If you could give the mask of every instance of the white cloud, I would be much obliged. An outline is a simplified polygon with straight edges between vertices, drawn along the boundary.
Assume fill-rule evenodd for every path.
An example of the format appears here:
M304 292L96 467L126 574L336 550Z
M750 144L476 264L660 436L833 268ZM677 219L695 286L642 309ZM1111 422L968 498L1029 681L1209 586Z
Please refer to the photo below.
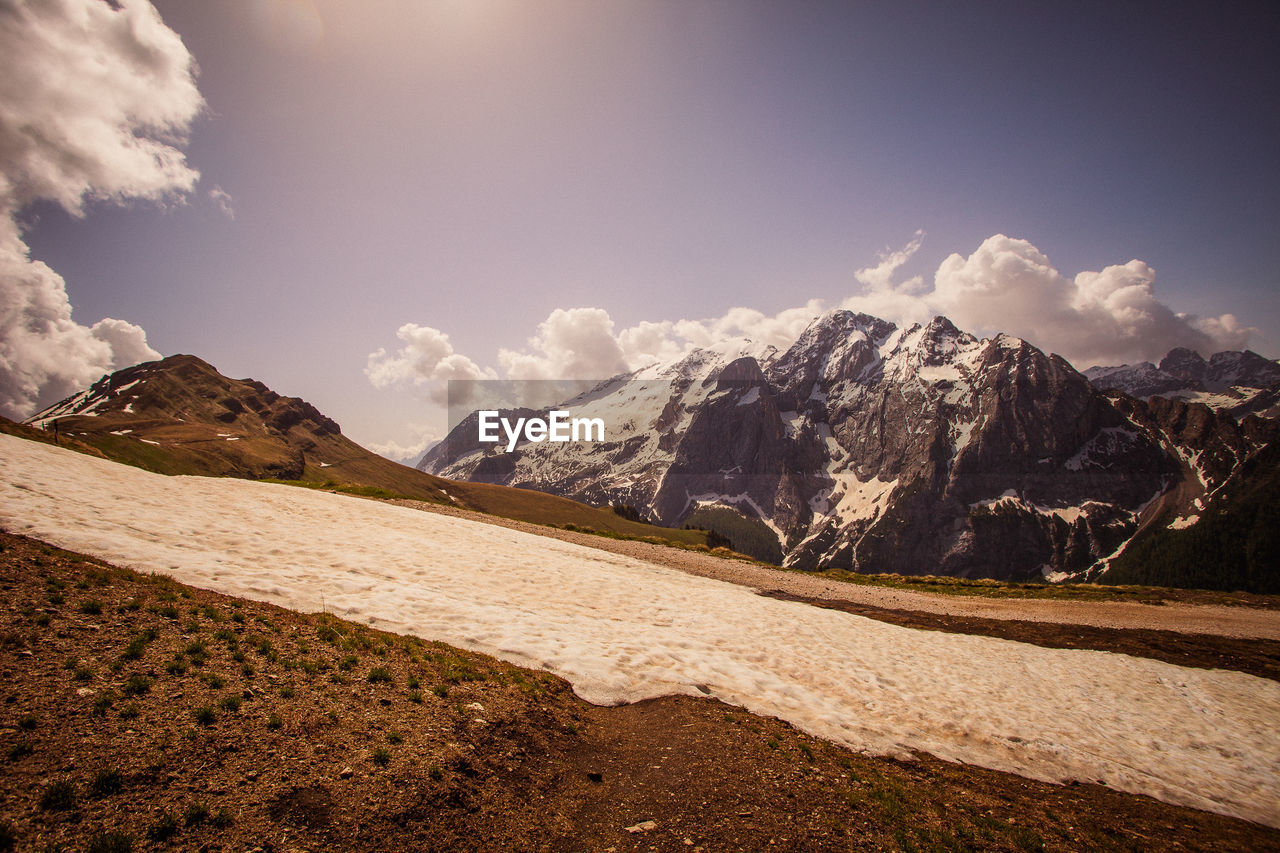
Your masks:
M920 249L923 232L919 232L900 250L882 253L877 264L854 273L863 290L841 302L841 307L861 311L906 326L940 314L949 317L959 328L979 334L1009 333L1025 339L1043 350L1059 353L1081 369L1097 364L1157 360L1175 346L1189 347L1207 355L1224 349L1243 349L1256 329L1244 326L1231 314L1208 318L1176 313L1158 298L1155 287L1156 272L1140 259L1106 267L1101 272L1083 271L1071 279L1059 272L1039 249L1028 241L997 234L987 239L968 257L953 253L939 264L930 290L920 275L895 283L896 272Z
M391 460L411 465L417 462L428 449L443 437L435 427L419 424L409 426L404 432L411 436L406 444L394 440L366 445L368 449Z
M629 370L621 345L613 332L614 323L606 311L599 308L574 308L570 309L556 309L538 326L536 334L528 340L528 349L522 352L499 348L498 359L508 379L578 379L607 378Z
M365 372L373 385L380 389L407 383L418 385L454 380L497 379L497 374L491 369L481 367L469 358L455 351L447 334L431 327L408 323L397 329L397 337L404 343L396 352L390 353L383 347L368 356ZM434 388L436 397L442 397L442 392Z
M1254 330L1241 326L1231 314L1209 319L1176 313L1158 299L1155 289L1156 272L1140 259L1104 268L1101 272L1085 271L1070 279L1060 273L1038 249L1029 242L999 234L989 238L967 259L955 253L943 261L935 276L935 290L924 298L962 328L981 333L1004 331L1024 338L1042 349L1059 353L1081 368L1097 364L1157 360L1177 345L1196 349L1206 355L1219 350L1244 348Z
M21 209L39 199L53 200L75 215L83 215L85 200L120 202L133 198L162 202L180 199L194 188L199 174L187 164L179 145L204 104L194 81L194 62L176 33L165 26L155 9L143 0L123 0L115 7L100 0L11 1L0 6L0 412L20 418L114 369L160 355L147 345L142 328L109 318L90 328L73 321L63 279L45 264L31 259L16 219Z
M235 215L232 198L228 193L219 186L215 186L207 192L209 198L222 215L231 220L235 220Z
M855 271L854 278L864 286L861 292L842 301L842 308L890 320L901 325L926 322L934 313L921 295L926 288L923 278L917 275L898 283L893 282L897 271L911 259L923 244L924 231L917 231L912 240L900 250L880 252L877 265Z
M1207 355L1222 349L1244 349L1255 330L1242 325L1232 314L1207 319L1175 313L1155 296L1155 271L1139 259L1066 278L1031 242L998 234L987 239L968 257L953 253L938 266L931 290L922 275L896 282L897 273L920 250L924 235L918 231L902 249L880 253L876 264L854 272L862 291L842 301L839 306L886 319L905 327L943 313L964 330L987 335L1004 332L1024 338L1040 348L1063 355L1081 369L1095 364L1158 359L1175 346L1192 347ZM827 306L815 299L773 315L739 306L714 319L646 321L618 330L606 309L595 307L556 309L539 325L523 350L499 348L498 359L503 379L600 379L679 358L695 349L742 337L785 350ZM408 323L396 333L407 344L393 355L381 349L371 355L365 372L379 389L403 382L421 383L445 379L498 379L500 373L454 351L444 332ZM443 405L443 387L431 396Z

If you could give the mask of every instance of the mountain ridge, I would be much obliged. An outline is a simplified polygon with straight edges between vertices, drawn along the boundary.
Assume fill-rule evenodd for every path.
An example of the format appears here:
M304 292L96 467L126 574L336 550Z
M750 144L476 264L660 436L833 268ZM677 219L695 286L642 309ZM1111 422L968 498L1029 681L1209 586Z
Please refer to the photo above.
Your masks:
M1177 507L1179 516L1275 434L1272 422L1249 416L1246 428L1225 412L1214 414L1235 426L1205 426L1207 405L1136 399L1100 389L1063 359L1004 333L985 340L959 330L944 316L905 329L870 315L834 310L812 323L789 349L757 357L728 351L695 351L673 362L615 379L613 389L582 406L581 414L602 416L618 427L600 447L553 450L549 444L520 443L511 455L471 448L450 457L460 426L418 465L460 480L479 470L494 481L586 499L631 503L670 526L703 506L729 507L765 523L779 539L784 565L1019 580L1067 577L1098 570L1138 532L1152 524L1152 506ZM1262 358L1213 360L1222 375ZM1200 488L1176 489L1192 478Z

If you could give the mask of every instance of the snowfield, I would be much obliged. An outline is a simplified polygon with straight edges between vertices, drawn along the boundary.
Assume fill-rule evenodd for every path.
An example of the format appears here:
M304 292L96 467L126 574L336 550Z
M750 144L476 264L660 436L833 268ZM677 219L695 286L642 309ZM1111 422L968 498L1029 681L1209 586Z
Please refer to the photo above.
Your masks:
M0 434L0 526L140 570L164 573L190 584L305 611L327 610L377 627L444 641L561 675L589 702L611 704L668 694L711 695L761 714L776 715L815 735L873 754L900 754L909 749L1049 781L1100 780L1115 788L1280 826L1280 683L1235 672L1198 670L1104 652L1055 650L991 638L907 629L847 614L761 597L742 587L679 573L613 554L481 523L306 489L236 480L162 476L53 447Z

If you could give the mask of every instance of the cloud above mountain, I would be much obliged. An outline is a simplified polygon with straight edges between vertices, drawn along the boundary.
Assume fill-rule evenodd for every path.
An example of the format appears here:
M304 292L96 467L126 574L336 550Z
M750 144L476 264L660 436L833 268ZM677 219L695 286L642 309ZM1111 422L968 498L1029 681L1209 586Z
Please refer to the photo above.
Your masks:
M1025 338L1042 349L1060 353L1081 368L1095 364L1157 359L1177 345L1208 353L1245 347L1254 330L1243 326L1232 314L1207 319L1175 312L1156 297L1156 271L1139 259L1106 267L1100 272L1084 271L1071 278L1062 275L1037 248L1028 241L999 234L989 238L967 258L955 253L944 260L935 274L935 290L920 297L962 327L982 333L1004 331Z
M73 320L64 279L47 265L31 258L18 217L24 208L39 200L53 201L75 216L83 216L87 202L123 203L134 198L157 203L180 201L193 190L200 174L187 163L180 146L205 104L195 82L195 63L182 42L146 0L123 0L113 5L99 0L14 1L0 4L0 413L20 418L116 369L160 355L147 344L143 328L110 317L88 327Z
M1226 349L1244 349L1255 330L1243 325L1231 314L1205 318L1175 312L1157 298L1154 270L1140 259L1066 277L1029 241L998 234L987 239L968 257L953 252L937 267L931 288L921 274L898 281L900 271L922 247L924 234L918 231L903 248L882 253L876 263L853 273L862 289L837 305L909 326L943 313L964 330L986 335L1003 332L1027 339L1039 348L1063 355L1080 369L1093 365L1157 359L1178 345L1208 354ZM695 348L741 338L785 350L811 321L832 307L817 299L772 315L744 307L734 307L719 318L645 321L619 330L607 310L597 307L555 309L520 349L499 348L497 358L500 369L487 368L454 350L443 331L408 324L396 333L406 345L393 355L382 349L370 355L366 372L375 386L382 388L404 382L420 385L434 380L491 378L532 379L603 378L681 357Z

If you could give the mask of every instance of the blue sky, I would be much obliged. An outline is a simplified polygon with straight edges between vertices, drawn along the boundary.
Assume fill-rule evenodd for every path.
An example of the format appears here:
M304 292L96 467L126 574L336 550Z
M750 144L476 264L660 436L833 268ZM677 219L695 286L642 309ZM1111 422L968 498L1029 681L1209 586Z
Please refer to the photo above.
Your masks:
M1272 54L1280 36L1275 4L1121 4L765 2L714 0L425 0L421 3L254 0L160 2L154 6L197 65L198 103L177 99L169 141L198 179L171 174L169 191L83 182L87 202L77 216L35 189L10 199L25 247L63 279L75 322L88 327L109 316L138 326L158 353L195 352L231 376L252 376L316 404L358 441L385 449L412 447L442 428L439 382L451 376L605 373L726 333L785 339L810 313L841 305L898 310L897 321L941 309L975 332L1009 331L1084 363L1158 357L1171 344L1238 346L1280 356L1280 72ZM157 99L182 86L177 72L153 83ZM54 377L41 388L42 401L71 381ZM89 0L56 0L69 19ZM0 62L41 62L35 48ZM145 14L146 4L133 0L119 14ZM6 173L30 167L6 155ZM28 24L8 11L11 31Z

